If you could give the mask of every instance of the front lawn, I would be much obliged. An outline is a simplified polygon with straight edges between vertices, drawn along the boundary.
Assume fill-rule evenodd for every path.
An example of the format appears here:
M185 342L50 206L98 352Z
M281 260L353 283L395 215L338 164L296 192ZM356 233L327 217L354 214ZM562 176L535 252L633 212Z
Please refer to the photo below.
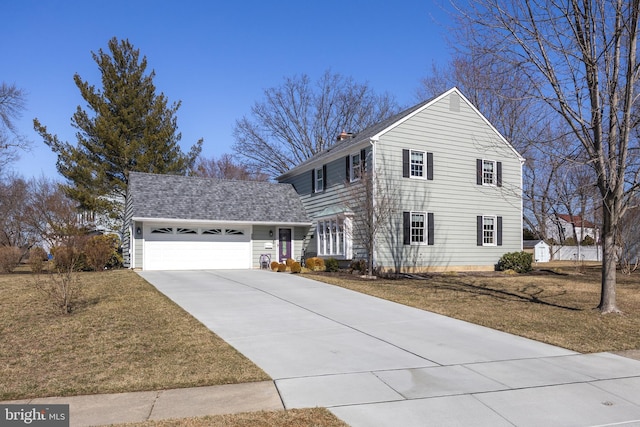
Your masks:
M94 273L79 273L82 294L81 303L72 315L61 315L53 311L42 294L38 292L34 284L34 276L26 272L0 275L0 400L176 388L270 380L269 376L225 342L130 270L118 270Z
M312 277L322 281L371 295L555 345L583 353L640 349L640 271L629 276L618 273L617 302L623 314L602 315L595 309L599 302L600 282L600 269L598 265L576 265L572 263L538 265L532 274L512 275L501 273L474 273L430 274L418 279L411 278L366 280L347 274L317 274Z

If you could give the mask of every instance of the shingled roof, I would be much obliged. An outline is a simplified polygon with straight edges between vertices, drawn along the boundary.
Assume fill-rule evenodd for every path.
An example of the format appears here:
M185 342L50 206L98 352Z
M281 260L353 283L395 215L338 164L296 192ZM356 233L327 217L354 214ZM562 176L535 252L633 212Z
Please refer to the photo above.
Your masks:
M289 224L307 224L311 223L295 190L292 185L267 182L224 180L210 178L152 174L136 172L130 172L129 177L129 185L128 192L134 219L170 219Z
M434 99L432 98L404 110L392 116L365 129L351 137L338 141L325 150L308 159L281 175L278 179L281 179L291 174L294 174L312 164L324 162L328 158L334 156L341 155L340 152L346 155L348 151L353 150L355 146L365 142L368 144L371 138L398 122L409 116L413 113L430 103Z

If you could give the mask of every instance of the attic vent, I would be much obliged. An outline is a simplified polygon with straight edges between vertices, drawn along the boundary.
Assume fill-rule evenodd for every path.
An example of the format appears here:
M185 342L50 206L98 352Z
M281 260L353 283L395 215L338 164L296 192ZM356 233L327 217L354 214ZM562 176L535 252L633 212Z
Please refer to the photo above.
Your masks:
M452 93L449 97L450 107L450 111L455 112L460 112L460 98L458 94L456 93Z

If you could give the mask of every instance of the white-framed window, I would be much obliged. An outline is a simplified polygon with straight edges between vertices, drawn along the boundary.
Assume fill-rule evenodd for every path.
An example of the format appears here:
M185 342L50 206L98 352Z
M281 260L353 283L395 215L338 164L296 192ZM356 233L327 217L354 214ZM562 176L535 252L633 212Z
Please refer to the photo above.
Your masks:
M426 152L414 150L410 150L410 177L415 178L426 178L425 168Z
M410 231L411 235L411 244L422 244L426 243L427 239L426 216L426 212L411 212L411 227Z
M317 254L323 256L334 256L349 259L351 250L349 235L350 222L348 218L342 217L331 217L322 219L317 222L317 243L318 247Z
M491 160L482 160L482 181L483 185L496 185L497 178L496 167L496 162Z
M316 193L321 192L324 190L324 183L325 179L324 174L324 168L319 168L314 170L315 178L315 191Z
M350 181L352 182L356 181L360 179L362 175L362 161L360 152L350 155Z
M482 216L482 236L483 246L495 246L497 243L496 238L497 222L495 216Z

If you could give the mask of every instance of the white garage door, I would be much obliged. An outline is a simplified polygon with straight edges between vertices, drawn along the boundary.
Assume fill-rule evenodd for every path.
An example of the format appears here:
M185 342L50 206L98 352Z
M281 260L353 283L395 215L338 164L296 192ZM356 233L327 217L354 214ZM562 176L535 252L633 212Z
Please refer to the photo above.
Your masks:
M147 226L145 230L145 240L143 252L143 270L178 270L201 269L238 269L251 268L251 252L250 229L233 227L186 227L164 226Z

